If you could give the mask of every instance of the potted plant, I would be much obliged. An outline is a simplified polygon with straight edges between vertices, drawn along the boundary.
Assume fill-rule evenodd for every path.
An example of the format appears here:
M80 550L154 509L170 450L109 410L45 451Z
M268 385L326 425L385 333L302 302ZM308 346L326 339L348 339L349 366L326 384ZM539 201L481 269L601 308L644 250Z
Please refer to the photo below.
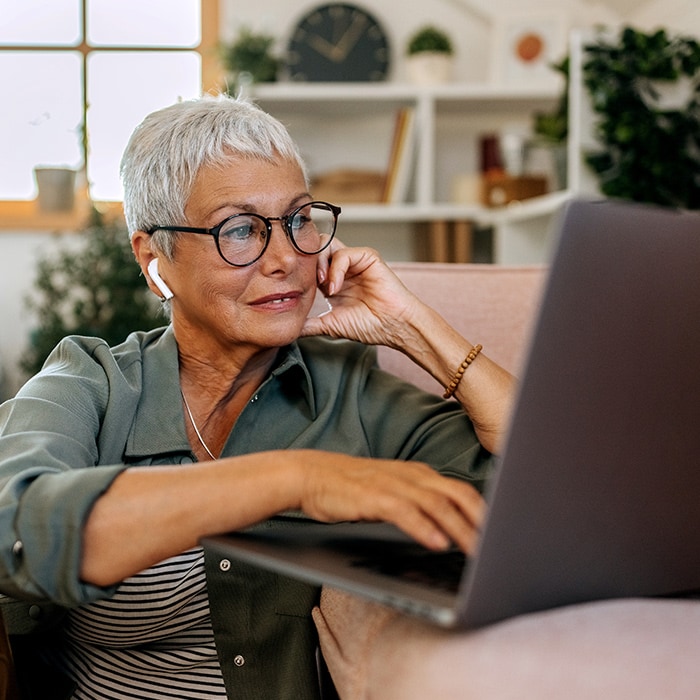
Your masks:
M75 205L76 181L83 168L79 161L85 162L87 150L86 131L82 123L70 131L59 121L47 112L33 124L37 127L36 144L40 146L42 161L34 166L33 172L37 190L37 205L40 212L46 213L69 212L73 211ZM75 143L70 143L73 138L68 135L73 131L79 137Z
M584 47L583 78L597 121L594 131L601 148L585 153L585 160L597 176L601 192L607 196L682 208L700 209L700 44L693 38L669 35L663 30L646 33L625 26L616 37L600 33L595 42ZM669 102L667 95L674 92L676 96Z
M451 78L452 64L454 50L452 42L447 33L432 25L427 25L420 28L409 37L406 47L407 61L407 69L409 80L417 84L439 84L448 82Z
M550 111L541 111L535 112L533 126L534 138L529 147L538 147L546 149L551 155L557 180L558 189L565 189L567 180L567 158L569 87L569 56L567 55L560 62L551 64L551 68L562 75L564 79L564 86L557 100L555 107Z
M21 364L22 369L30 374L37 372L50 352L63 337L70 334L97 336L112 344L120 343L133 330L148 330L167 323L167 319L144 281L130 247L128 233L123 222L109 221L93 207L90 224L79 234L78 246L75 240L55 251L48 251L39 259L34 291L27 300L27 308L36 314L39 326L31 334L29 346Z
M232 43L222 46L221 51L222 62L229 74L230 80L227 90L230 94L234 94L247 85L254 83L269 82L275 82L282 61L273 51L275 36L263 33L257 33L245 26L240 28L237 37Z

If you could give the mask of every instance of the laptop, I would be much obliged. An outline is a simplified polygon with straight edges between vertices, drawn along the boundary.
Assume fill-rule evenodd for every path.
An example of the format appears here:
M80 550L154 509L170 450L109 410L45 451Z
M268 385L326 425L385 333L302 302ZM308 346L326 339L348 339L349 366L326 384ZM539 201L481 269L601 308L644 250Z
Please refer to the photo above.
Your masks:
M486 490L488 510L476 553L467 559L458 553L433 553L423 549L390 525L375 523L322 524L281 519L249 531L205 538L202 545L227 558L234 558L313 583L333 586L425 618L445 627L474 628L522 614L588 601L621 597L685 595L700 591L700 214L616 201L575 199L566 204L557 221L555 250L520 381L505 447ZM437 581L422 573L423 562L439 558Z

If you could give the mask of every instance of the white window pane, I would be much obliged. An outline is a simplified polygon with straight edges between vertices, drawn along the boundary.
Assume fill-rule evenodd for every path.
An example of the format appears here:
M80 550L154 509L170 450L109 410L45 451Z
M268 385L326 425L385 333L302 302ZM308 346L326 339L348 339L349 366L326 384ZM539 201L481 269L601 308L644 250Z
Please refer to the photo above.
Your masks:
M88 171L91 195L96 200L121 200L122 190L119 178L119 163L124 149L133 130L149 112L182 99L190 99L201 94L201 56L195 52L95 52L88 59L88 93L89 97L88 124L90 152L88 158Z
M0 0L0 43L14 45L20 44L37 45L76 45L80 39L80 3L75 0Z
M2 52L0 56L0 93L3 97L3 105L0 111L0 167L0 196L4 199L32 199L36 193L32 169L37 165L66 165L77 168L81 163L81 145L82 103L79 54L71 52Z
M201 35L200 0L131 0L87 0L87 32L88 42L97 46L172 46L193 47L199 44Z

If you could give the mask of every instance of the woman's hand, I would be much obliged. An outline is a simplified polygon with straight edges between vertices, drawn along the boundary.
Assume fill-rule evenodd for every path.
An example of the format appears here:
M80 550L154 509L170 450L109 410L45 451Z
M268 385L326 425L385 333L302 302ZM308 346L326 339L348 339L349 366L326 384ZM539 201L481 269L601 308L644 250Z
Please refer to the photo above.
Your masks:
M386 521L391 522L425 546L434 549L444 549L452 542L467 553L473 552L479 528L483 519L485 507L481 495L470 484L443 476L424 463L360 458L341 454L311 451L302 454L301 464L304 475L299 508L312 518L326 522L342 520Z
M368 344L400 347L403 335L401 330L405 319L410 318L413 308L421 303L404 285L382 260L377 252L370 248L348 248L335 239L326 253L319 256L318 271L319 287L330 300L333 309L321 316L307 319L301 335L327 335L331 337L355 340Z
M319 317L307 319L300 335L324 335L391 347L400 350L428 372L445 387L449 385L461 363L474 346L451 326L440 314L416 297L381 259L377 252L369 248L348 248L335 239L328 250L319 256L318 267L319 286L329 298L333 309ZM470 366L459 383L454 395L471 419L481 443L487 450L498 454L504 436L514 395L515 378L490 359L486 348Z

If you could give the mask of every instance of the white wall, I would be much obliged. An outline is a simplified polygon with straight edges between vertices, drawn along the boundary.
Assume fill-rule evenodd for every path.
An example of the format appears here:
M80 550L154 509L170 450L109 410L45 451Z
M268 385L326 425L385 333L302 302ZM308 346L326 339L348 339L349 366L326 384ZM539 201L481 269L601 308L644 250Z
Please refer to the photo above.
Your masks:
M35 232L12 233L0 230L0 365L3 380L0 384L0 401L4 392L14 392L20 380L18 365L21 355L26 349L29 335L34 324L34 318L27 312L25 301L31 290L37 274L36 265L38 256L42 248L53 245L54 235Z
M401 80L404 76L402 53L407 39L416 28L429 22L447 29L454 38L457 49L455 80L466 82L484 82L489 80L493 52L491 39L496 35L495 28L499 20L511 16L525 16L521 0L404 0L357 0L372 10L383 23L391 38L394 65L392 79ZM0 365L6 380L0 382L0 399L3 391L15 392L22 379L16 366L27 345L27 338L35 322L25 309L24 299L32 288L36 273L37 251L51 243L52 235L48 233L25 232L13 233L0 229ZM527 17L558 17L565 28L583 28L602 23L612 25L623 23L649 30L661 26L673 31L700 36L700 4L695 0L606 0L533 0L527 4ZM321 0L301 0L292 4L287 0L259 0L254 3L244 3L239 0L222 0L222 39L230 38L242 24L280 36L280 47L284 46L296 21ZM387 252L394 260L402 257L397 250Z

